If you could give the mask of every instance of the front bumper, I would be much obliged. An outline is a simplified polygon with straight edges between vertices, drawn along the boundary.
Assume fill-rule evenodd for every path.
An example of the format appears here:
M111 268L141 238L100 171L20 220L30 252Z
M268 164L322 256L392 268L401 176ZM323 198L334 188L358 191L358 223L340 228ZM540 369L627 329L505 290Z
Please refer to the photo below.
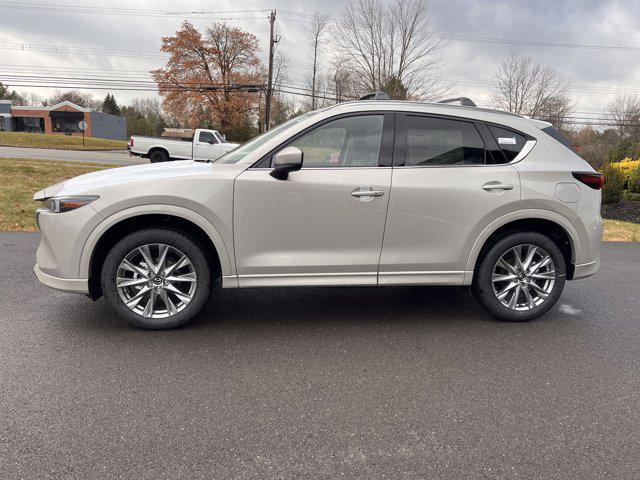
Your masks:
M74 293L89 294L89 284L88 279L65 279L56 277L43 273L37 264L34 267L34 272L40 283L48 287L58 290Z

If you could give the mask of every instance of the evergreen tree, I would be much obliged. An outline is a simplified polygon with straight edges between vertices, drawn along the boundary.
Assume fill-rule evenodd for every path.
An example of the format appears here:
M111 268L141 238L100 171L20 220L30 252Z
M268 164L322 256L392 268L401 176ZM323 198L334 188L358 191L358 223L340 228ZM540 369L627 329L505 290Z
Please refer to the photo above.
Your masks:
M122 115L121 110L114 96L108 93L103 102L102 107L102 112L104 113L121 116Z

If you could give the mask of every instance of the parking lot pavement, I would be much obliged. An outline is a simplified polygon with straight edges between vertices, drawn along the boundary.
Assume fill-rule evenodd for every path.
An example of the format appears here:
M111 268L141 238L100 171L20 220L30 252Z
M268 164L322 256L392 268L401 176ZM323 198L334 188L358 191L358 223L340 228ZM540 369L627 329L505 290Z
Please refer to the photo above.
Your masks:
M134 156L130 156L128 152L116 150L112 151L78 151L68 150L46 149L0 146L0 157L17 158L42 159L57 161L75 161L101 163L119 165L132 165L144 163L149 163L150 160Z
M307 478L570 479L640 478L640 294L640 244L606 244L600 274L568 285L558 305L541 320L523 324L497 323L481 310L464 289L408 287L381 288L263 289L216 292L215 298L196 321L181 330L152 332L133 329L117 319L102 300L95 303L84 297L58 293L39 285L31 272L38 234L0 233L0 478L125 478L146 479Z

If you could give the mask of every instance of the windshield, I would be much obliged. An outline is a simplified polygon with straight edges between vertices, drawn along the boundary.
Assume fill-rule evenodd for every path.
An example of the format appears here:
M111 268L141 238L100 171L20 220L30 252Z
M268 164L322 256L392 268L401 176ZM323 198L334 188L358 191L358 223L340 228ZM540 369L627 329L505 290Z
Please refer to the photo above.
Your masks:
M258 136L244 144L230 151L226 154L214 161L214 163L229 164L233 164L237 163L247 155L263 145L276 136L284 130L296 124L309 117L314 112L310 112L294 118Z

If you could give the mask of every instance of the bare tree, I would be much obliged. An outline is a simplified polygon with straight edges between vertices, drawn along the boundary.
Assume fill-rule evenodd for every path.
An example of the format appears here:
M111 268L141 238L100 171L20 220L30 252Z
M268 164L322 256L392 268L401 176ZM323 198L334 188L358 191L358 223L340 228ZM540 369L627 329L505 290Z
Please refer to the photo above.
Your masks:
M502 62L501 66L494 76L496 92L493 99L499 107L514 113L550 121L559 128L574 108L568 92L571 84L559 75L552 67L535 62L531 57L522 57L511 54Z
M70 102L85 108L89 108L95 110L100 110L102 102L95 98L92 94L78 90L70 90L64 91L56 90L51 97L43 101L43 106L50 106L65 101L70 101Z
M640 122L640 99L635 95L626 95L616 97L608 104L605 119L609 123L616 127L619 134L627 136L635 134L639 130Z
M342 56L354 75L362 91L374 91L383 89L392 77L396 86L401 85L409 98L440 97L450 88L443 84L437 74L442 61L439 54L443 44L442 39L433 33L427 18L427 0L393 0L389 3L385 3L381 0L353 0L345 6L332 31L332 37L335 49Z
M328 16L317 11L314 12L310 29L310 35L313 59L311 77L311 109L314 110L317 108L316 97L316 84L318 73L319 49L324 42L324 34L327 28L329 20Z

